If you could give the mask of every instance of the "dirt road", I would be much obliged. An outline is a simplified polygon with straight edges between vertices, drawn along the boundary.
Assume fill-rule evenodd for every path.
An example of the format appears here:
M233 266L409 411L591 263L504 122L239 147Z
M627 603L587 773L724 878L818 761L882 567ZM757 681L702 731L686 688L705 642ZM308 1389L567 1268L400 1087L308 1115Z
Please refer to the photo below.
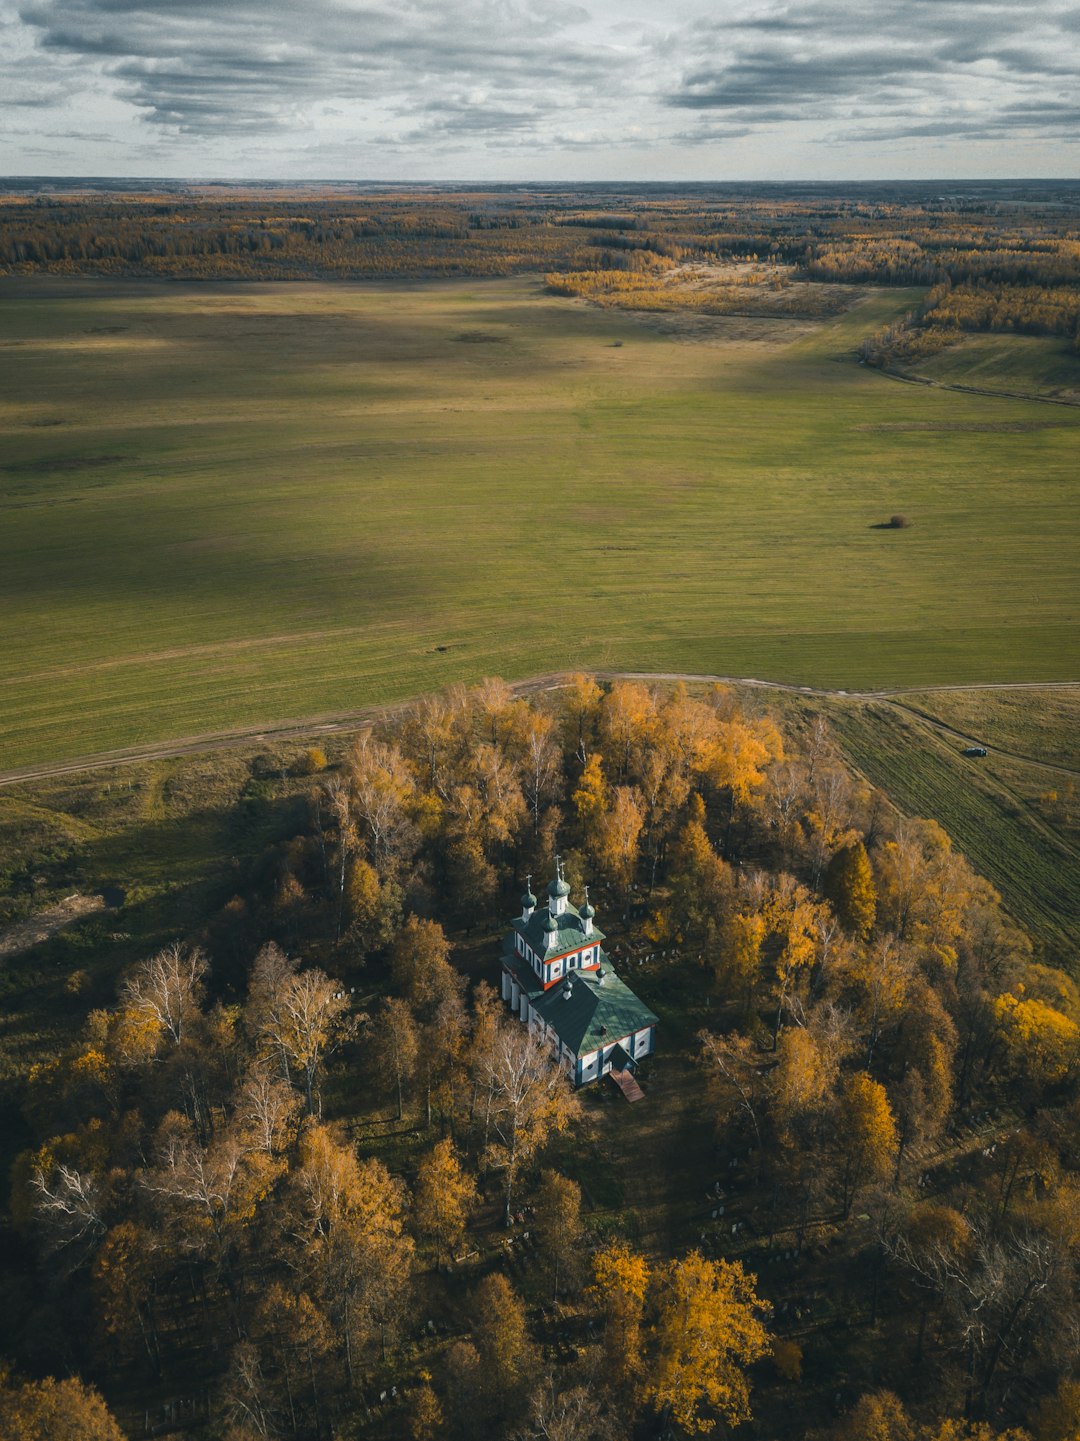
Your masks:
M0 787L66 775L272 741L309 739L314 742L323 734L355 730L403 712L415 702L411 700L300 719L289 719L273 725L206 733L0 772ZM592 673L602 680L631 679L652 682L716 683L834 699L877 700L902 704L903 695L953 691L1054 690L1080 689L1080 681L938 685L864 691L819 688L753 678L677 672L622 672L598 670ZM510 687L517 696L561 688L568 682L568 671L530 678ZM1080 772L1015 752L988 746L991 751L1069 774ZM921 712L915 712L925 720L959 739L986 744L981 738L969 736Z

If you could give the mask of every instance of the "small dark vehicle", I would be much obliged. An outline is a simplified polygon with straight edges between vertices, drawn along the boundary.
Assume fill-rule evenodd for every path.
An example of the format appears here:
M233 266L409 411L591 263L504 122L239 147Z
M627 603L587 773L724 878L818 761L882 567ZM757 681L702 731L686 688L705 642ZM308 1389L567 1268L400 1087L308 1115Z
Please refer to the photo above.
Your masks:
M987 748L977 745L973 745L964 748L963 755L967 757L985 757L987 754Z

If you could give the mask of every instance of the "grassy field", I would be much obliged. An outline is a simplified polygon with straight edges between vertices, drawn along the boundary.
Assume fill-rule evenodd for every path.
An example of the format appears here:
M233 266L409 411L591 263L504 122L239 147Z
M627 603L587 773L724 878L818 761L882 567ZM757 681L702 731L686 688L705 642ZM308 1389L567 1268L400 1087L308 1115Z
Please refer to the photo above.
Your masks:
M1080 836L1075 809L1051 805L1040 799L1053 786L1060 794L1071 778L1042 764L994 752L976 760L962 755L964 742L896 703L829 703L825 710L848 758L905 813L937 819L976 869L999 890L1011 915L1032 935L1047 960L1075 973L1080 946ZM1080 698L1057 696L1044 719L1037 719L1037 702L1029 701L1036 719L1027 727L1016 722L1009 704L983 692L970 693L963 708L941 701L939 710L994 745L1014 740L1055 757L1072 754L1080 716ZM936 694L921 701L929 707L940 701Z
M903 703L978 741L1050 767L1061 767L1080 773L1080 686L1051 689L1039 688L1006 691L950 690L904 694ZM1043 773L1044 783L1054 784L1054 778Z
M912 368L922 375L946 384L956 384L1000 391L1042 395L1080 401L1080 356L1067 340L1057 338L993 334L970 336L936 355L917 361Z
M705 342L545 293L530 279L392 286L115 284L102 281L4 281L5 338L0 344L0 769L165 738L349 709L496 672L511 678L572 666L734 673L841 687L1075 678L1080 671L1075 581L1080 557L1074 498L1080 411L897 385L855 363L858 339L913 302L913 291L876 292L827 324L718 319ZM895 510L913 518L905 532L873 528Z

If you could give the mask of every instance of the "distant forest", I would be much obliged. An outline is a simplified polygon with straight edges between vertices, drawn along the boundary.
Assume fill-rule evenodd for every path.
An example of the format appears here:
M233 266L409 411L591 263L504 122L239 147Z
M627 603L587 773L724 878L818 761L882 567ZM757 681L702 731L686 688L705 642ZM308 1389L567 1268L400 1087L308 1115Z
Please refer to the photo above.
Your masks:
M1012 330L1077 338L1080 267L1080 189L1060 183L940 188L880 186L835 193L823 187L644 187L350 190L346 187L147 189L27 193L25 186L0 195L0 273L92 274L203 279L404 278L505 275L536 270L553 275L664 271L676 265L726 266L750 261L775 266L788 278L836 284L936 286L931 318L915 323L938 334L932 350L964 330ZM679 301L638 283L638 296L620 295L626 308L686 308ZM880 338L866 358L880 362L889 345Z

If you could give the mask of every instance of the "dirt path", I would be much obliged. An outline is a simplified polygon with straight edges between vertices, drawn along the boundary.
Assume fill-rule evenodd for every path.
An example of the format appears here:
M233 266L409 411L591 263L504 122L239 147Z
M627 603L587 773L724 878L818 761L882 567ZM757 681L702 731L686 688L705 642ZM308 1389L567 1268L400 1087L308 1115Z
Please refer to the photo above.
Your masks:
M14 924L0 931L0 960L15 955L49 938L63 928L86 916L105 909L105 901L101 895L73 895L61 902L25 920Z
M927 711L894 698L888 698L886 702L905 711L951 737L970 743L983 745L993 754L1038 766L1043 769L1069 776L1080 776L1080 769L1053 762L1049 762L1027 754L1002 747L990 745L978 737L972 736L943 721Z
M978 387L940 381L913 373L908 373L876 367L882 376L903 383L919 385L924 387L997 398L1005 398L1044 403L1075 408L1080 407L1080 401L1065 398L1026 392L1016 392Z
M355 730L409 710L416 697L400 702L283 721L274 725L205 733L161 742L106 751L69 760L0 771L0 787L119 766L192 755L213 750L239 748L253 743L303 739L317 740L320 735ZM637 672L598 670L591 672L599 679L609 681L620 679L705 684L726 684L794 694L836 699L895 701L905 695L955 691L1080 690L1080 681L929 685L861 691L822 688L753 678L681 672ZM510 686L514 694L521 696L561 688L568 683L568 671L530 678ZM1072 769L988 745L989 751L1067 774L1080 774ZM985 742L958 731L906 704L902 707L963 740Z

